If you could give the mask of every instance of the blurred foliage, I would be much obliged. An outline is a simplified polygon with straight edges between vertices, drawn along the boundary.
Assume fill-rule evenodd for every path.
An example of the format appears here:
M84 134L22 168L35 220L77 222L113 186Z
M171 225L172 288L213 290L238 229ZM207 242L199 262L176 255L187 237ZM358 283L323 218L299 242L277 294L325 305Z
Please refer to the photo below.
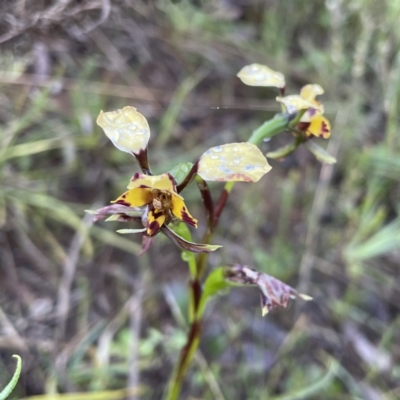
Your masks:
M185 288L188 277L187 266L176 248L161 234L148 254L138 259L140 248L134 237L122 237L113 231L123 227L120 223L92 226L84 211L107 203L121 193L137 167L133 159L113 148L94 121L100 111L133 105L148 118L152 127L151 161L156 173L195 158L210 146L247 139L250 132L278 111L272 90L243 86L235 75L245 65L256 61L284 73L294 93L306 82L319 83L325 90L323 101L334 130L327 149L339 159L336 165L322 166L302 147L283 160L270 162L274 169L255 186L236 185L222 218L214 241L225 246L210 258L213 267L235 262L254 266L313 296L315 302L291 305L287 311L277 310L262 320L256 290L239 287L209 303L200 349L181 398L224 399L399 399L400 327L399 323L400 205L399 109L400 99L400 32L397 28L400 6L399 1L329 0L319 2L230 0L87 1L26 0L0 3L0 233L1 251L0 280L0 388L6 387L14 370L13 352L25 360L20 381L10 398L67 399L77 391L79 399L159 399L185 336L188 299ZM188 189L184 192L190 211L200 220L204 218L199 193ZM281 134L261 146L264 153L290 143L290 134ZM215 183L209 185L216 198L222 185ZM204 221L192 238L198 241L204 230Z

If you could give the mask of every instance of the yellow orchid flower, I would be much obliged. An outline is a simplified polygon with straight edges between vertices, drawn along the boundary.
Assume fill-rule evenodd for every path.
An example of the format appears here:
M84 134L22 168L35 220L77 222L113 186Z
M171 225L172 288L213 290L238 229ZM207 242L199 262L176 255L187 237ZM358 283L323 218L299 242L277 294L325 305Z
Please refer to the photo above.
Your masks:
M133 208L147 206L147 224L146 231L148 236L153 236L158 233L162 226L169 223L174 217L185 222L192 226L197 228L197 220L192 217L188 211L182 197L177 193L176 184L174 178L168 173L157 176L149 176L136 172L128 186L128 190L111 203L118 204Z
M284 105L289 113L295 113L302 110L306 110L296 128L305 133L307 137L314 136L326 139L330 137L331 131L331 126L329 120L323 116L324 108L322 104L314 98L318 95L325 93L323 89L319 84L308 84L302 88L299 95L291 95L283 97L277 97L276 100Z

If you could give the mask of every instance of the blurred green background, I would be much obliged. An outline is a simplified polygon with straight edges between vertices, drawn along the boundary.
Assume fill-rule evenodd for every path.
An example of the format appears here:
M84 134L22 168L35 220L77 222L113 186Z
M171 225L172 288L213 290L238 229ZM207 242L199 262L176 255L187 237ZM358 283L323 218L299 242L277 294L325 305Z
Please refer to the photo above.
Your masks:
M11 398L70 399L68 393L81 392L75 399L159 399L185 338L188 271L178 249L161 234L147 254L139 258L140 237L118 235L114 230L127 227L116 222L92 225L84 210L97 208L118 197L137 168L134 158L115 149L95 123L98 112L133 105L148 119L152 132L149 153L154 172L165 172L180 161L192 161L210 146L247 139L253 129L280 110L273 89L244 86L235 75L244 65L257 62L285 73L288 93L297 93L305 83L318 83L326 90L321 99L333 127L331 140L318 142L339 159L336 165L322 165L303 147L284 160L270 162L274 169L257 184L237 184L221 218L214 242L225 246L210 257L211 267L238 262L257 268L314 297L314 302L292 302L287 310L277 309L262 319L257 289L237 288L213 301L207 310L202 342L183 387L182 399L352 399L373 400L400 399L400 319L399 315L400 219L400 142L398 133L400 92L400 1L340 0L313 1L277 0L155 0L17 0L0 2L0 263L0 388L6 385L15 367L14 352L23 357L23 375ZM206 226L200 196L193 185L183 192L189 208L201 223L193 238L200 240ZM260 147L265 154L291 141L291 133L283 133ZM214 197L218 196L222 184L211 184Z

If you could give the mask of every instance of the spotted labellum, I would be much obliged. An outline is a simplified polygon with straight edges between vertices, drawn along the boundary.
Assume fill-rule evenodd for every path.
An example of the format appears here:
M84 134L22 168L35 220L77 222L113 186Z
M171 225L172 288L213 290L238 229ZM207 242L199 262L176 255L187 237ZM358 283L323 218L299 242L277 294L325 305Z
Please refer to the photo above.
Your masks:
M193 243L179 236L168 226L172 223L183 222L197 229L198 221L190 214L183 198L180 194L193 180L197 176L206 181L213 181L226 182L233 181L256 182L271 169L265 157L255 145L248 143L233 143L214 147L208 150L194 163L183 163L174 168L169 172L159 175L152 175L147 156L147 148L150 136L150 129L145 117L133 107L128 106L120 110L108 112L101 112L97 120L98 125L103 128L106 135L119 150L132 154L137 160L142 171L135 174L127 186L127 190L109 205L91 213L95 215L94 220L106 218L107 221L130 222L140 222L141 228L117 230L120 234L135 233L141 233L143 237L143 250L147 250L157 234L162 232L180 247L191 252L204 253L214 251L221 246Z

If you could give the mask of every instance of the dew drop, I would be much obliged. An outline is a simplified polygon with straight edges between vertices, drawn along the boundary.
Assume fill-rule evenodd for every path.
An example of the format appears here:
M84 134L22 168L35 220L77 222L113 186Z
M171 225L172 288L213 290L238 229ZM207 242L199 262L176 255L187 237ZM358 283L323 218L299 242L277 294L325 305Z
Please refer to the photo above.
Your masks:
M211 155L211 159L215 159L213 160L219 159L219 156L215 155Z
M147 132L147 130L145 129L140 129L135 133L138 135L145 135Z
M255 71L254 72L259 70L259 67L256 65L252 65L251 67L251 71Z
M242 158L243 157L234 157L234 162L235 164L239 164Z
M222 147L220 146L218 146L211 149L213 152L218 152L218 153L223 151Z
M135 124L130 124L129 128L133 131L135 131L137 129L137 125Z
M234 153L235 152L239 151L239 149L236 145L233 149Z
M258 73L255 77L256 81L258 81L259 82L264 80L265 78L265 74L261 73L259 75Z

